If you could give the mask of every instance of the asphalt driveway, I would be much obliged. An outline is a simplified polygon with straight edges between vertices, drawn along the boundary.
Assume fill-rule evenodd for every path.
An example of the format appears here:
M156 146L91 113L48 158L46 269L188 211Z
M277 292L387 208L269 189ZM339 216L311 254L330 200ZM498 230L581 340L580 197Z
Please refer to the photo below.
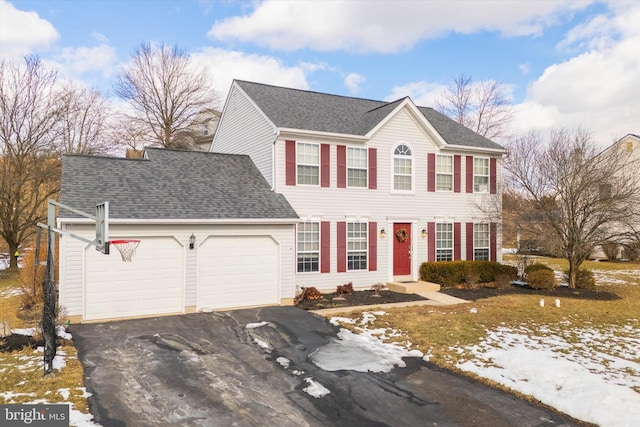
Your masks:
M324 318L293 307L269 307L218 313L204 313L94 324L74 325L71 329L85 372L85 386L90 393L89 404L96 421L104 426L436 426L573 426L578 424L565 417L469 379L438 368L418 358L406 358L407 368L394 368L390 373L363 373L352 371L329 372L315 366L307 356L336 336L338 330ZM303 390L310 386L307 377L321 384L331 392L322 397L315 397ZM245 325L258 322L270 322L264 326L247 329Z

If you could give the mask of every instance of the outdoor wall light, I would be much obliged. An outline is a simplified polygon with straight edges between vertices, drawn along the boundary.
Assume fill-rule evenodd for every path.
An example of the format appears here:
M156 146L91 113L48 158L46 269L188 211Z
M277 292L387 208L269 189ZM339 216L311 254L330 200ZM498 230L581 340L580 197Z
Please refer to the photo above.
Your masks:
M195 246L196 237L193 233L189 238L189 249L193 250Z
M421 230L421 234L422 238L426 238L427 236L427 232L426 228L424 228Z
M384 228L383 227L380 231L380 236L381 238L385 238L386 236L386 232Z

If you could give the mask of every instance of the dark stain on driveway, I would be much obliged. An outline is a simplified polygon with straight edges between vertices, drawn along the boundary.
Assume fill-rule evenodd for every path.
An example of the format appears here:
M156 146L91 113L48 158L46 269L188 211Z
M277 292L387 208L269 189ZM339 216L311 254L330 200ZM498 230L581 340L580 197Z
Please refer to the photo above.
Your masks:
M104 426L463 426L568 426L581 425L568 418L472 380L438 368L417 358L405 358L407 367L394 369L387 373L364 373L352 371L329 372L315 366L307 356L336 337L338 329L321 317L293 307L269 307L216 313L205 313L73 326L71 331L85 372L85 386L90 393L89 404L96 421ZM331 392L317 399L303 390L309 385L306 378L312 378ZM248 330L246 324L265 321L269 324ZM287 358L290 365L279 363L278 358Z

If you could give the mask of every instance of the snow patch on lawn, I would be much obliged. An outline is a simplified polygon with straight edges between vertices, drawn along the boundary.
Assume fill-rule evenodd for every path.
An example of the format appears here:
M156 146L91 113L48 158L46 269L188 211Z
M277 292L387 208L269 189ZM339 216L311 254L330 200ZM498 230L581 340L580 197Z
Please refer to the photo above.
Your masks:
M534 398L580 420L610 427L630 427L636 425L640 417L640 364L636 362L640 357L640 331L637 326L613 327L603 330L589 329L572 329L570 325L563 325L563 331L552 331L547 328L530 329L522 327L517 330L502 327L489 332L486 338L479 345L457 348L460 354L467 354L470 359L458 363L458 368L491 380Z

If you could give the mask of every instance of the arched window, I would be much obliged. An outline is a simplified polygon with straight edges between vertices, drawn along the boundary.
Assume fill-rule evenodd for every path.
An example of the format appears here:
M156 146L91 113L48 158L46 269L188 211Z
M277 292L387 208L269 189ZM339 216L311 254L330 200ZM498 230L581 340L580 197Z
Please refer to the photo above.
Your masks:
M413 158L411 149L406 144L400 144L395 147L393 155L393 189L399 191L412 191L413 173Z

